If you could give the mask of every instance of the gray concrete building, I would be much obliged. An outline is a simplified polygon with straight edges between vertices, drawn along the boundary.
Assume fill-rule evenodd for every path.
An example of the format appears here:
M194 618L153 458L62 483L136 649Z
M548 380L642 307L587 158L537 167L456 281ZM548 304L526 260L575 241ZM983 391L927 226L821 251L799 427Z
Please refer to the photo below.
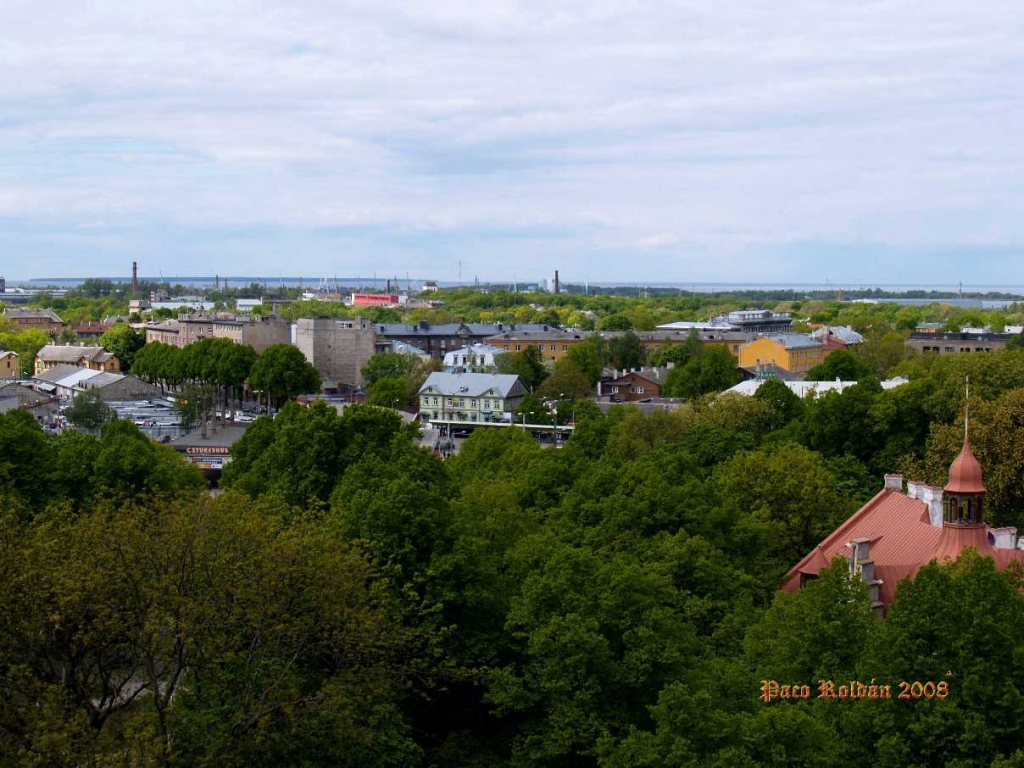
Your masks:
M295 328L295 344L317 370L325 382L337 382L340 386L363 387L365 383L361 370L375 353L376 343L376 333L372 321L362 318L299 318Z
M905 340L905 346L923 354L948 354L964 352L989 352L1003 349L1015 335L1007 333L992 333L914 332Z

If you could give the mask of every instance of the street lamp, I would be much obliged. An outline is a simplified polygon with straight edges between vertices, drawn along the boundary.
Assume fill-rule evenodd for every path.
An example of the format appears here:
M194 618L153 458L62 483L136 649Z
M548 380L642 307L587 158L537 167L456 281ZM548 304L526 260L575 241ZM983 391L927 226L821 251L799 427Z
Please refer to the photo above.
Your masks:
M558 398L556 402L554 418L554 442L556 449L559 444L558 421L557 423L558 415L558 407L561 401L564 397L564 393L559 393Z

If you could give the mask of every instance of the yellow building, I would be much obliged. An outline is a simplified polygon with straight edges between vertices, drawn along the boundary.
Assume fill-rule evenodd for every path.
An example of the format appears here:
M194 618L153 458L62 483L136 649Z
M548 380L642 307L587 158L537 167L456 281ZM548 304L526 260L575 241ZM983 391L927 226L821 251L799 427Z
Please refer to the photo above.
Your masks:
M34 371L36 375L61 365L71 365L92 370L117 373L121 371L118 357L99 346L83 346L47 345L39 349L34 361Z
M20 378L20 367L19 356L16 352L10 351L0 351L0 379L16 379Z
M822 363L832 349L806 336L798 334L778 334L769 336L762 336L741 347L739 351L739 367L752 368L758 365L773 364L791 373L800 375L804 374L811 368Z
M531 346L538 347L543 360L556 362L562 359L574 345L581 343L587 339L592 334L585 332L576 332L551 330L538 332L524 331L509 331L483 339L484 343L491 345L499 349L501 353L512 353L521 352Z

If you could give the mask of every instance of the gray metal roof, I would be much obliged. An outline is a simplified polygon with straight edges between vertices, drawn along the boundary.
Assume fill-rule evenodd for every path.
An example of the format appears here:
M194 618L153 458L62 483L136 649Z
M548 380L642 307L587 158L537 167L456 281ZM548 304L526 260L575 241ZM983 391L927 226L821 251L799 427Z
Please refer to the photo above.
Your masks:
M552 326L544 324L519 324L513 325L473 323L450 323L434 325L425 324L421 325L412 325L400 323L379 323L373 325L378 335L387 336L452 336L459 335L460 331L472 336L492 336L506 331L523 332L545 332L557 329Z
M72 365L64 364L56 366L33 376L33 380L49 383L56 383L82 369Z
M438 372L432 372L419 390L420 394L435 391L444 396L458 396L479 397L489 393L496 392L499 397L509 397L520 378L513 374L456 373Z
M792 333L787 333L783 334L772 334L767 337L781 344L787 349L814 348L818 348L823 346L821 343L805 335Z

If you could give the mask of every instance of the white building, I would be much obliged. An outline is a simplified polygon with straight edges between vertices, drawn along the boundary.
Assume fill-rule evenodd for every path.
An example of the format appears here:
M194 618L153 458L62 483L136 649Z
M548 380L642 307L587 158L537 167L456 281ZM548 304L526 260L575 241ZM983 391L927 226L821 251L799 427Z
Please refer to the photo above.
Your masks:
M444 356L444 370L454 373L463 372L489 372L495 367L495 356L503 353L502 349L489 344L477 343L469 346L447 352Z
M507 420L504 414L510 414L514 412L527 391L518 376L510 374L460 373L433 372L427 379L419 391L420 413L423 420L450 420L474 422L490 422Z
M833 381L782 381L786 386L801 399L810 394L817 397L828 392L835 391L842 393L844 389L857 385L857 381L842 381L837 379ZM766 380L762 379L752 379L740 383L725 391L752 396ZM908 379L904 377L897 377L880 382L884 391L908 383Z

